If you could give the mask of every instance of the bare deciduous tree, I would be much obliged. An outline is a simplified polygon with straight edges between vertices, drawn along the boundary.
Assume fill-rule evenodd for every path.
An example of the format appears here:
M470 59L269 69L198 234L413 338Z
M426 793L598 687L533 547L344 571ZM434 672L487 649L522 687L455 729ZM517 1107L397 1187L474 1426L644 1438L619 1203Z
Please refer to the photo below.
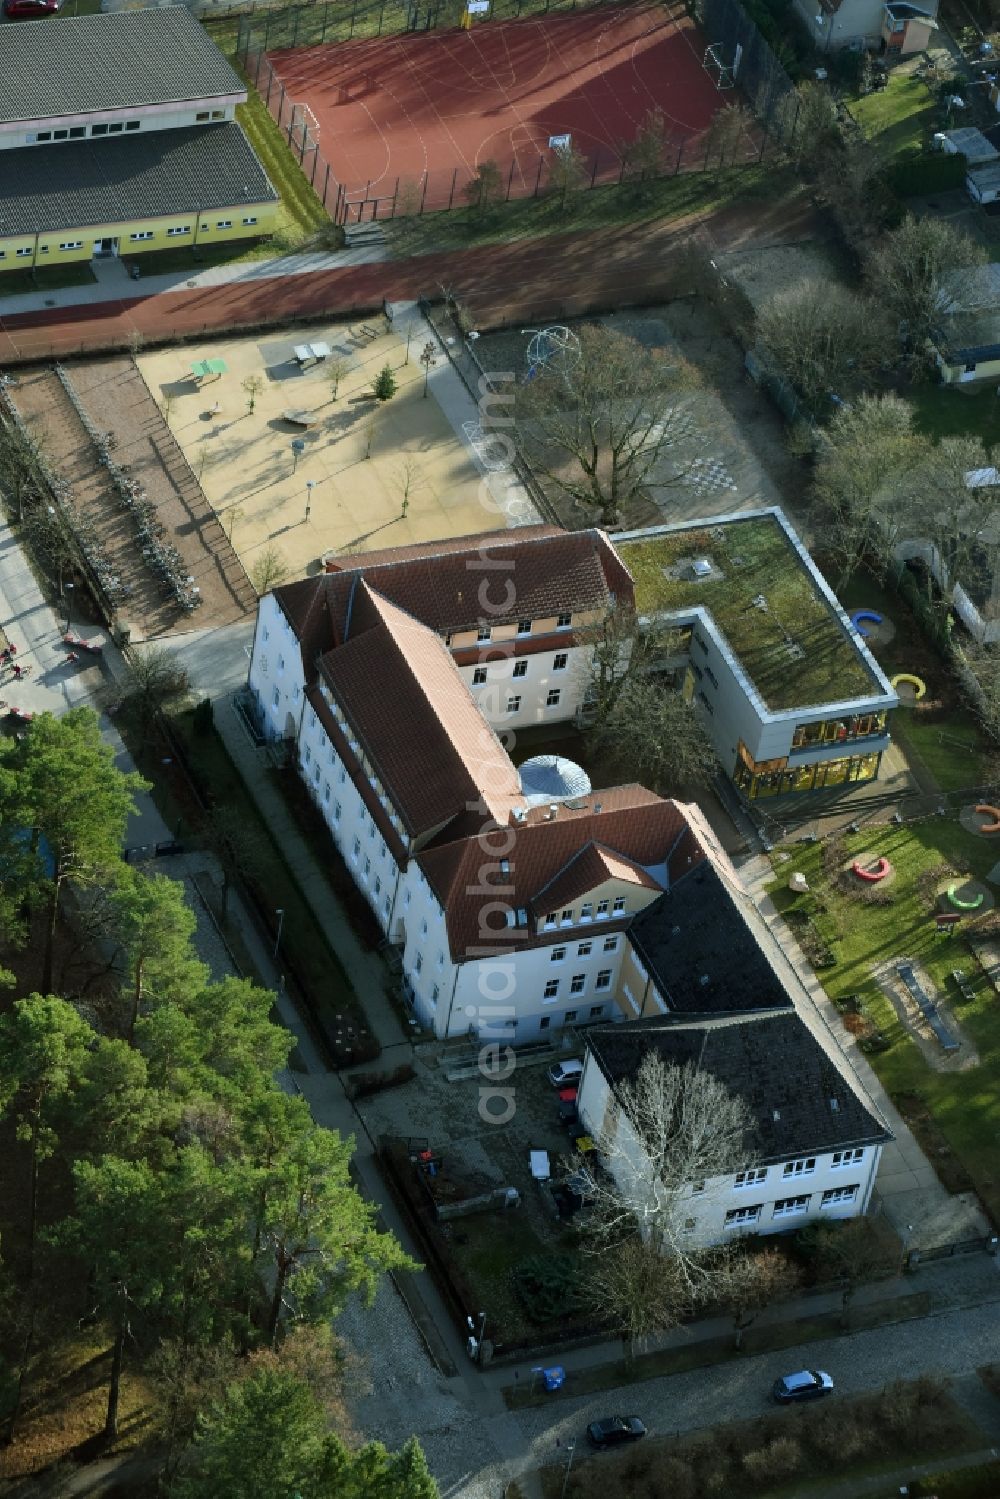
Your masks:
M257 398L264 387L264 380L260 375L250 374L242 380L241 385L247 399L247 415L253 415Z
M873 295L878 297L897 324L915 362L924 363L926 359L926 343L935 330L949 301L942 284L949 272L982 264L986 253L979 244L957 227L943 219L908 215L901 224L883 236L868 257L866 273Z
M883 575L898 543L912 532L910 495L924 452L924 445L912 429L912 408L898 396L862 396L849 408L841 407L828 427L822 430L816 464L814 498L817 539L823 552L834 558L841 568L836 587L841 588L864 560L876 575Z
M745 106L732 102L717 110L710 123L704 139L706 165L714 159L718 170L744 155L747 146L753 140L750 133L754 117Z
M831 395L846 396L868 381L883 364L891 335L879 305L838 284L808 280L773 296L758 310L756 334L766 360L775 372L788 380L813 415L831 409Z
M770 1248L759 1251L731 1255L727 1267L728 1273L722 1298L733 1315L734 1347L741 1349L744 1335L764 1309L775 1301L785 1299L793 1293L801 1282L801 1274L796 1265L779 1249Z
M474 212L485 213L493 202L498 199L504 188L503 177L498 164L493 159L488 159L478 164L475 174L461 190L462 195Z
M676 1066L649 1050L631 1080L619 1084L611 1123L597 1143L608 1172L595 1185L600 1236L622 1236L637 1226L641 1240L657 1251L673 1257L687 1296L701 1298L709 1272L704 1251L694 1246L684 1226L692 1211L692 1188L751 1166L755 1158L753 1119L745 1102L732 1094L711 1074L692 1065Z
M553 148L549 168L549 183L552 194L560 207L565 207L567 200L582 188L586 180L588 169L586 160L580 151L570 143L563 147Z
M678 785L702 784L710 780L718 765L715 749L698 709L685 699L682 693L651 676L635 674L627 676L605 718L594 726L592 733L598 744L626 775L646 781L655 789L676 789Z
M250 572L251 581L258 594L262 596L285 580L289 571L287 563L281 551L272 544L268 544L253 562Z
M597 512L601 524L615 524L621 513L652 481L659 485L677 481L683 471L663 472L672 450L691 433L691 417L682 402L698 383L695 371L684 359L657 348L652 350L612 328L590 324L579 329L579 358L541 367L530 382L518 388L515 412L518 436L534 469L572 500Z
M586 704L595 726L604 722L614 709L626 684L648 672L650 668L682 653L683 633L653 620L642 621L633 607L616 600L598 621L575 629L576 645L592 649L589 660L584 668L591 677Z
M170 650L160 647L133 649L126 661L124 675L114 685L111 691L115 700L121 700L140 728L147 729L160 712L181 709L192 695L188 671Z
M663 112L656 107L647 112L633 140L621 143L617 149L621 160L623 180L641 188L647 183L655 180L664 172L667 147L666 127Z

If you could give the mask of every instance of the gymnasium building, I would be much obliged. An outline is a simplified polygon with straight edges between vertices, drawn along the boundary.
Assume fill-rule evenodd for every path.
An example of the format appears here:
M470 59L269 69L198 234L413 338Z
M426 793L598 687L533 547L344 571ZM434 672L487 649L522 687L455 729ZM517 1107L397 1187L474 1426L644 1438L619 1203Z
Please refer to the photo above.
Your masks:
M239 76L186 8L178 7L30 21L0 29L0 271L140 253L169 247L259 237L273 231L279 198L235 117L236 107L248 97Z

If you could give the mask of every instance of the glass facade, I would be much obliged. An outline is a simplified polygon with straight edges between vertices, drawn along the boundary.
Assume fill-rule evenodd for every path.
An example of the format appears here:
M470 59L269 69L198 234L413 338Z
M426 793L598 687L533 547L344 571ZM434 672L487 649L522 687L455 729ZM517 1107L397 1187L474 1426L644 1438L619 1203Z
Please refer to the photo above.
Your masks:
M797 749L808 745L837 743L858 739L885 732L888 714L884 711L862 714L842 719L822 721L797 726L793 734L792 747Z
M869 781L877 778L882 752L848 755L836 759L790 767L785 759L755 763L741 740L739 747L739 756L733 778L736 784L748 799L798 793Z

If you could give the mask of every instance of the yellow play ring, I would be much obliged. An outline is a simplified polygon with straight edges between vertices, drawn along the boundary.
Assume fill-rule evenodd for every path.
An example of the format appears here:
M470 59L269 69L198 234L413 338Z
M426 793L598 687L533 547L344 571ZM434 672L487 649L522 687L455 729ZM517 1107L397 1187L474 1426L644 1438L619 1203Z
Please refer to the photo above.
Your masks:
M915 699L919 702L926 694L926 685L920 677L909 673L900 673L890 679L892 687L896 688L899 683L906 683L913 687Z

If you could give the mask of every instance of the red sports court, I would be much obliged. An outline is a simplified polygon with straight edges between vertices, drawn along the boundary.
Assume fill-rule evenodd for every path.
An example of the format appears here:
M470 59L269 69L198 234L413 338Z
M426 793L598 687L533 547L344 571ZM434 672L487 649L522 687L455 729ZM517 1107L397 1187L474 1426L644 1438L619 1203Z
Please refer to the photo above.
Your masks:
M614 180L619 172L619 145L633 140L650 110L661 110L671 148L679 154L706 128L721 102L715 83L702 64L706 44L691 22L660 7L630 7L566 13L500 23L472 19L471 28L415 33L269 52L268 58L289 104L308 106L318 127L318 147L345 194L349 219L388 213L402 183L421 193L426 209L446 206L486 159L497 161L511 196L530 195L543 180L553 138L569 136L598 180Z

